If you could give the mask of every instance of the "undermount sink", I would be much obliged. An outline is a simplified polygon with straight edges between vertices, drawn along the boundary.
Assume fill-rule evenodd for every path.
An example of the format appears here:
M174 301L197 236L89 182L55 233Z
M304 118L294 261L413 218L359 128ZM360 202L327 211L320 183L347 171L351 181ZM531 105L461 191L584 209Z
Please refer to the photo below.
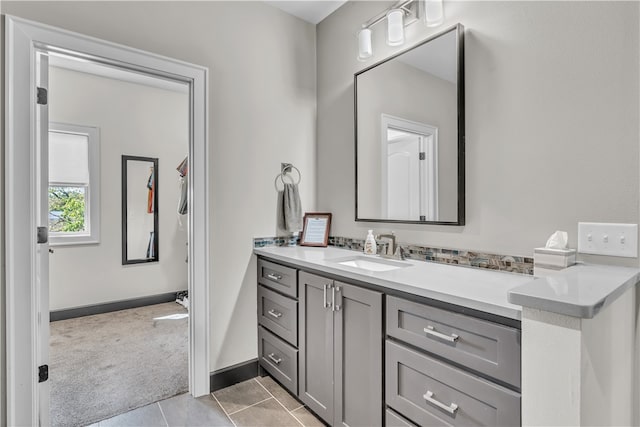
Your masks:
M355 268L369 271L378 272L389 271L408 267L412 264L369 256L355 256L351 257L332 260L331 261L343 266Z

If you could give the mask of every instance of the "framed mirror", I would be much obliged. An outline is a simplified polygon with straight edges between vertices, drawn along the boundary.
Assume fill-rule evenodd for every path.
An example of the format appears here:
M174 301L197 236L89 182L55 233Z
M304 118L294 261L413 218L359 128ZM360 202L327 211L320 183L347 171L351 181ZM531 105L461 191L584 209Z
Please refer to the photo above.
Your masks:
M158 208L158 185L159 179L158 158L122 155L122 265L155 262L159 261Z
M465 225L465 174L464 65L464 27L458 24L416 45L355 74L354 78L355 100L356 190L356 221L453 225Z

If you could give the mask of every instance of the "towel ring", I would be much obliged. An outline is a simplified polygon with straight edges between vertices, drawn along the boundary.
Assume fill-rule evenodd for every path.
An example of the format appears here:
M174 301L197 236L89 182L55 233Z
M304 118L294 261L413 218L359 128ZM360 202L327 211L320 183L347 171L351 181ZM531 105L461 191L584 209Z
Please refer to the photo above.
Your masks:
M288 183L298 185L301 181L301 174L298 168L293 165L289 164L284 167L283 168L281 173L277 175L274 181L274 185L277 191L282 191L278 187L278 180L280 180L284 186L285 182L284 178L287 177L291 181ZM289 175L289 174L293 168L297 172L298 176L297 182L294 182L293 177Z

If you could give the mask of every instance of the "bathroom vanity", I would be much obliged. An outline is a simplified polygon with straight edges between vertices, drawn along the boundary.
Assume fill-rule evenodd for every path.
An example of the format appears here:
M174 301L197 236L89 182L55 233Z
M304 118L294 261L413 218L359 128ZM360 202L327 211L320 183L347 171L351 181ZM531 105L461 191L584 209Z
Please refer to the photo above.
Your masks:
M520 308L507 302L508 289L530 281L532 277L415 261L400 261L364 256L358 252L335 248L265 247L255 250L258 260L258 326L260 366L287 388L329 425L405 426L424 425L521 425L521 394Z

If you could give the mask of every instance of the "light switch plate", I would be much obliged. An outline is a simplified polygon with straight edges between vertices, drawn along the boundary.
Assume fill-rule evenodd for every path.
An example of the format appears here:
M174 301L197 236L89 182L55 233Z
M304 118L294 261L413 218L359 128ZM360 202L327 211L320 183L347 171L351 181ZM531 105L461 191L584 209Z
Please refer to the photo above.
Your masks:
M588 254L602 255L634 258L638 256L638 224L594 223L580 222L578 225L578 252Z

